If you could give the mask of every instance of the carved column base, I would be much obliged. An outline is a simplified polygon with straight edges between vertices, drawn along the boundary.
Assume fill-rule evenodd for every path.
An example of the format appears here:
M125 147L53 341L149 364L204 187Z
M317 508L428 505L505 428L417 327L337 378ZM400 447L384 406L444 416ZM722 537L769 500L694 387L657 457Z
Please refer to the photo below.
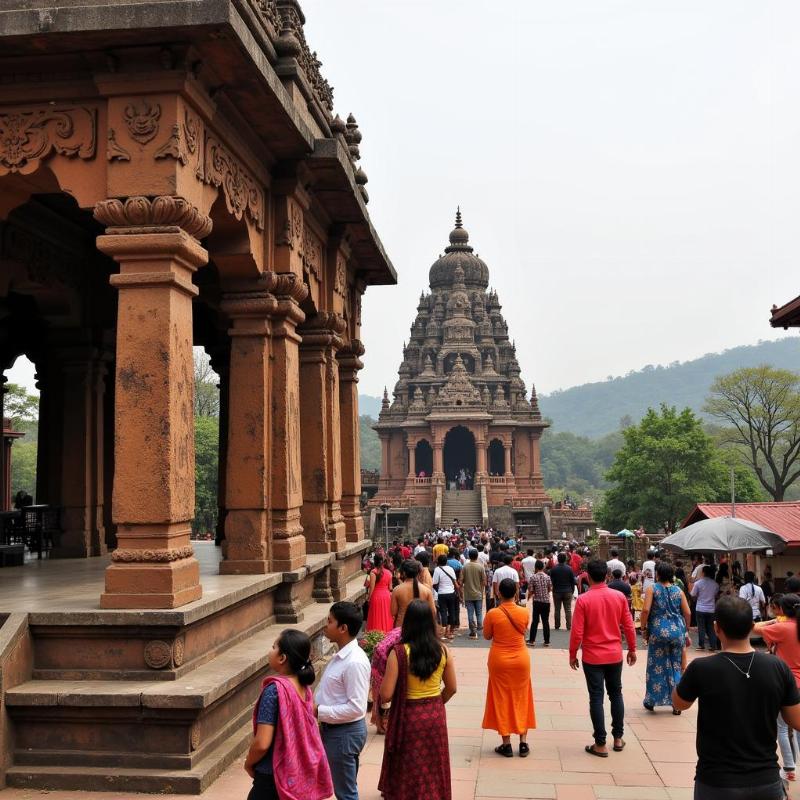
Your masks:
M300 514L299 509L291 509L287 511L272 509L272 569L276 572L283 572L296 570L305 565L306 557L306 542L300 522Z
M331 603L335 600L331 585L331 567L327 567L315 575L314 586L312 594L313 599L322 603Z
M112 562L105 572L105 592L100 597L101 608L131 609L142 608L175 608L201 598L202 592L200 584L199 565L189 541L189 526L176 531L174 526L132 526L120 525L118 531L121 546L112 553Z
M229 509L226 516L225 537L227 544L225 560L220 563L220 574L266 574L271 571L267 548L269 526L268 513L262 509Z
M345 527L345 536L346 542L351 543L362 541L364 538L364 526L363 517L361 511L359 498L345 497L342 501L342 511Z
M276 623L283 624L295 624L301 622L305 616L301 610L303 603L303 598L301 590L301 584L284 582L277 589L274 609Z

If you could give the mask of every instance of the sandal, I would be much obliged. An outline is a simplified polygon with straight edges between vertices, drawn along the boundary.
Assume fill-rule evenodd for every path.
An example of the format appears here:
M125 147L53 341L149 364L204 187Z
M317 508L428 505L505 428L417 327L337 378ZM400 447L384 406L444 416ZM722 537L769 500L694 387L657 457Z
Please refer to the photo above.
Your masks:
M787 781L792 781L793 783L796 779L796 774L794 770L784 770L785 777Z
M595 749L595 745L586 745L585 748L585 752L597 757L604 758L608 758L608 752L600 752Z
M525 742L520 742L519 747L519 756L523 758L528 756L530 752L530 746Z
M494 748L496 753L505 757L513 757L513 750L512 746L509 742L508 744L502 744Z
M622 752L624 749L626 745L625 741L621 739L619 746L615 743L612 748L614 752Z
M672 713L673 715L677 716L681 715L681 710L677 709L676 710L673 706Z
M647 710L651 712L655 712L655 707L654 705L648 704L645 702L643 702L643 707Z

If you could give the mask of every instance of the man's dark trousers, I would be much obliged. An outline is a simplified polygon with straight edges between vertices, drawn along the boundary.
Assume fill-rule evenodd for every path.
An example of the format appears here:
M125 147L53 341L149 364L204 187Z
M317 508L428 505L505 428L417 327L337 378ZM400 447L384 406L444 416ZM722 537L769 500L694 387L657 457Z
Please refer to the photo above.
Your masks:
M532 611L532 618L529 636L529 642L535 642L539 621L541 618L544 642L549 645L550 637L550 627L549 623L550 603L534 601Z
M624 704L622 692L622 661L616 663L600 665L588 664L584 660L583 669L589 694L590 714L594 730L595 743L599 745L605 745L607 736L605 722L603 702L604 687L608 694L611 706L612 724L612 736L616 739L623 737L624 727Z

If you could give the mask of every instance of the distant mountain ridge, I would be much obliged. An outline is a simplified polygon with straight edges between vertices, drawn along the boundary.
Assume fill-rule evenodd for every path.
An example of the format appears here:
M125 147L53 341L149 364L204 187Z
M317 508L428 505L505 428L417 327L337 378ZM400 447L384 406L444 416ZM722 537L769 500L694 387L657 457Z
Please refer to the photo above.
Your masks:
M621 418L630 417L633 422L638 422L649 407L657 407L662 402L682 408L687 406L697 413L701 412L711 385L716 377L740 368L766 364L779 368L800 371L800 340L794 336L760 343L754 345L737 347L718 353L707 354L695 360L673 363L667 366L646 365L643 369L604 381L580 385L539 397L540 408L544 416L552 420L554 431L567 431L580 435L596 438L618 430Z

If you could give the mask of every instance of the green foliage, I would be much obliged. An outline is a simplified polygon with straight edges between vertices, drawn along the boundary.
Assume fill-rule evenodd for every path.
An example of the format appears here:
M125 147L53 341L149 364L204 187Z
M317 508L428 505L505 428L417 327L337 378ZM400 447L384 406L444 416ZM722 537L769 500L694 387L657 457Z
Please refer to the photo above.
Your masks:
M714 378L744 367L753 367L766 363L794 371L800 371L800 350L795 337L762 342L756 345L739 347L683 363L675 362L667 366L646 366L641 370L600 382L586 384L539 396L540 409L545 416L553 419L559 431L569 431L579 435L594 437L602 436L617 430L621 419L627 416L634 422L640 420L648 408L656 408L665 400L679 408L688 407L700 415Z
M35 498L36 492L37 443L35 440L17 439L12 446L11 489L12 496L22 489Z
M755 367L742 368L717 378L713 383L704 409L723 426L717 437L735 448L752 468L759 482L775 501L783 500L787 489L800 478L800 375L793 371L762 365Z
M374 651L377 646L385 637L385 632L378 630L374 630L365 634L362 638L358 640L359 644L369 659L371 660Z
M218 462L219 420L215 417L195 417L195 495L196 499L195 518L192 524L193 532L198 533L214 532L216 526L218 513Z
M372 427L375 423L374 419L366 414L359 417L360 441L361 469L370 470L379 470L381 466L381 449L380 440L377 433Z
M623 431L624 442L606 476L614 485L607 493L596 514L604 527L613 531L625 527L633 529L642 524L649 530L665 529L672 532L697 502L721 502L729 498L729 467L693 412L687 408L680 412L662 403L659 412L649 409L640 423ZM746 471L740 471L741 484L736 489L741 502L757 493L752 476L747 480Z
M10 382L6 387L6 393L3 405L3 415L11 420L13 426L18 428L20 423L36 421L38 418L39 400L37 396L29 394L24 387Z
M218 384L219 379L211 366L210 358L201 348L197 347L194 350L194 413L196 417L218 417L220 402Z

